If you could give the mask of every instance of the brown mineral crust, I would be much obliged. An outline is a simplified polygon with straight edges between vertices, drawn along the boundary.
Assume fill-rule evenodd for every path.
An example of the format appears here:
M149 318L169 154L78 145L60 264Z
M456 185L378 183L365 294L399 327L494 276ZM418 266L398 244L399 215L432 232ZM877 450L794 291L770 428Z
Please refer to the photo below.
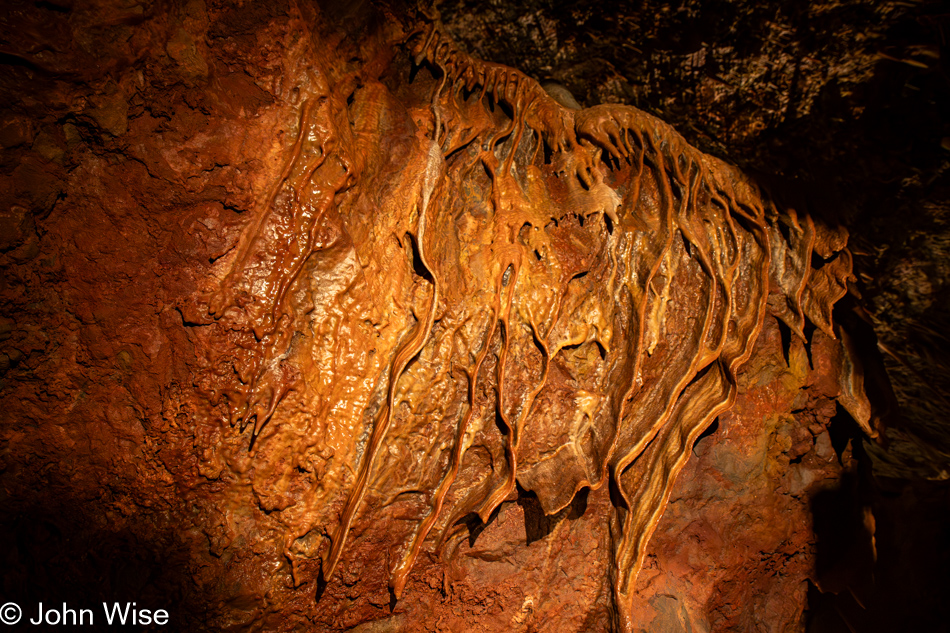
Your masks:
M634 609L634 630L802 630L808 579L814 579L816 548L810 501L820 491L836 489L844 473L853 473L857 466L849 446L837 455L828 432L836 411L834 373L818 364L811 368L805 345L793 339L786 365L778 325L770 320L749 363L734 410L721 417L717 431L697 443L647 550L647 561L638 581ZM373 618L396 630L456 631L539 630L611 630L610 587L605 574L610 563L610 540L606 525L612 508L605 488L578 496L569 508L553 516L545 516L535 496L521 491L516 499L502 504L495 519L459 545L450 563L421 558L393 615L387 611L388 594L381 569L374 567L372 550L387 545L373 538L358 547L355 566L344 575L344 587L328 587L324 599L337 604L336 627ZM833 342L817 334L811 345L812 362L834 362ZM381 518L372 531L390 531L393 518Z
M217 422L197 421L180 407L182 393L192 391L202 339L196 328L185 327L175 304L194 293L209 264L232 248L245 222L241 215L272 177L269 156L282 151L280 127L294 123L274 103L266 76L275 65L293 67L290 24L258 32L281 56L268 63L268 49L256 47L246 64L265 88L216 57L214 80L195 83L194 69L166 55L164 42L202 34L212 16L159 11L126 16L121 8L104 5L61 12L25 4L4 10L7 33L24 36L23 19L31 20L50 39L34 34L43 63L35 62L28 46L13 49L23 62L4 68L3 91L17 96L13 112L33 125L32 137L4 151L3 193L19 231L4 248L3 288L5 335L3 459L6 544L34 542L33 531L39 526L38 544L6 553L5 590L52 601L58 594L93 600L111 595L162 604L180 601L185 614L191 597L220 575L200 561L236 542L239 549L246 541L226 504L208 503L201 519L186 498L212 498L220 490L212 461L193 446L221 446L223 430ZM103 128L94 103L106 92L128 109L126 123ZM36 558L48 566L47 578L30 572ZM148 40L146 60L136 61L138 41ZM256 558L249 551L223 563L237 569L237 558ZM200 61L208 48L199 47L190 62ZM196 603L195 609L207 610L212 600Z
M600 103L632 104L674 125L694 146L759 173L782 176L832 214L846 217L867 321L873 325L877 337L865 346L880 347L884 359L873 373L885 373L876 414L887 420L888 451L869 445L876 472L893 477L924 477L941 481L950 470L950 444L945 434L950 352L944 333L950 326L950 256L950 75L947 71L947 38L950 16L940 0L822 0L757 2L734 0L670 3L663 0L605 6L593 0L553 3L542 0L502 3L479 0L448 0L438 5L447 28L468 51L486 60L514 66L588 106Z
M814 579L816 548L810 500L822 490L838 488L842 476L858 469L850 445L837 455L829 435L838 387L826 380L835 374L819 364L835 354L830 340L817 333L811 344L811 362L805 345L794 339L788 351L788 365L783 359L780 333L773 321L763 333L740 383L740 395L733 410L720 417L716 432L696 444L648 550L648 561L637 584L637 596L643 601L636 625L643 630L757 630L798 631L803 627L807 579Z
M2 283L2 484L5 594L17 599L122 600L170 607L180 630L602 630L662 627L685 613L719 631L765 621L800 624L811 560L807 496L851 467L846 452L838 462L826 433L845 366L828 317L850 271L842 234L773 206L739 170L694 151L665 124L629 107L567 111L517 71L465 57L429 20L403 22L385 8L191 2L173 7L10 5L2 90L18 98L4 119ZM799 334L811 319L811 372L803 342L792 338L785 367L778 326L765 308ZM720 431L692 445L718 414ZM806 434L788 415L796 408L809 423ZM746 582L769 588L750 598ZM743 546L727 549L727 531ZM816 253L836 265L812 264Z

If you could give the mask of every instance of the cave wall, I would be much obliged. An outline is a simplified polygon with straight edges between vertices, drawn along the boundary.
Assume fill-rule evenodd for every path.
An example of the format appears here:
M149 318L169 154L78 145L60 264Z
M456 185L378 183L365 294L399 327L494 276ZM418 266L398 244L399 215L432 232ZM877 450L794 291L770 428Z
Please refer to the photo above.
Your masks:
M176 630L616 630L617 507L623 505L610 485L590 482L554 508L545 491L513 482L483 517L454 516L457 535L448 553L426 543L405 575L398 597L390 589L405 543L428 498L418 472L443 473L448 456L431 458L411 442L447 432L444 426L416 427L400 441L382 442L391 465L375 475L365 504L349 493L373 428L358 416L354 385L392 370L402 336L426 318L426 277L450 277L419 253L418 204L427 188L431 101L440 76L435 57L428 62L414 27L431 22L403 6L191 3L82 5L21 3L4 10L2 403L3 595L21 602L131 600L170 610ZM775 314L762 312L729 410L708 429L695 428L680 477L669 480L668 502L638 560L626 625L629 630L800 630L824 611L814 611L821 590L871 602L882 590L867 583L875 557L873 510L886 503L864 488L862 431L838 401L848 380L847 358L828 321L797 336ZM340 540L338 527L313 516L343 517L353 505L347 546L329 574L330 549ZM320 299L353 288L353 277L375 278L351 302L331 307ZM381 297L399 294L389 329L379 327ZM589 371L600 353L593 340L572 362ZM513 118L496 96L487 131ZM361 161L370 201L345 176ZM269 321L266 301L283 292L293 324L276 308ZM372 382L365 398L385 401L385 382ZM606 213L583 216L606 237ZM339 334L340 324L378 320L362 330ZM380 359L357 355L374 338ZM420 404L453 400L421 391ZM439 374L438 354L422 358Z
M888 451L868 446L878 472L889 477L942 479L948 463L945 407L949 351L942 333L948 329L947 261L950 140L950 83L947 71L947 13L941 1L745 2L741 0L621 3L608 12L595 2L525 2L514 4L455 0L439 5L447 30L473 53L485 59L518 67L541 81L566 88L580 104L617 103L635 105L674 125L691 143L706 152L729 159L777 186L807 192L811 212L842 219L849 228L863 302L861 318L874 326L868 345L881 349L877 407L887 422Z

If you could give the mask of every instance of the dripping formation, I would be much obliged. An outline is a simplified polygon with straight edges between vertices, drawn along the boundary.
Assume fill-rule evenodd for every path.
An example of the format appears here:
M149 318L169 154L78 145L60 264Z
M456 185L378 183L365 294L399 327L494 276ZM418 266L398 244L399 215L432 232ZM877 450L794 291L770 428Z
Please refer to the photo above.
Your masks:
M399 598L419 553L436 550L449 558L475 515L483 523L520 488L535 493L546 515L559 513L582 489L613 485L618 494L612 525L614 600L624 622L645 551L695 439L737 398L737 376L770 313L804 340L806 320L833 338L832 306L846 294L852 266L845 232L775 203L738 169L691 147L667 124L630 106L603 105L579 110L564 108L524 73L465 55L433 20L404 36L405 64L394 63L398 87L371 63L341 71L314 58L295 139L273 188L259 205L207 306L225 341L208 365L215 379L199 394L211 403L226 403L232 427L253 426L250 443L256 465L282 483L286 457L276 435L293 426L324 459L320 478L288 512L284 549L297 585L299 561L319 558L323 581L330 583L345 559L355 515L399 505L412 525L389 567L391 591ZM875 435L859 384L842 402L869 435Z

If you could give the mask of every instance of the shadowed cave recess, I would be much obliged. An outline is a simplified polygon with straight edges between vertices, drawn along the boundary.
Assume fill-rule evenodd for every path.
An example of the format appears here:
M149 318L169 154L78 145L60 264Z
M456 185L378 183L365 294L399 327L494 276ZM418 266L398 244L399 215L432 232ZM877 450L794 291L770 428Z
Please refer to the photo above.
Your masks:
M0 603L21 606L26 628L40 606L93 610L91 629L109 630L102 602L167 610L170 622L138 629L188 631L943 631L950 620L950 434L947 423L950 88L946 68L950 13L937 2L591 2L394 2L55 1L6 3L0 11L0 266Z

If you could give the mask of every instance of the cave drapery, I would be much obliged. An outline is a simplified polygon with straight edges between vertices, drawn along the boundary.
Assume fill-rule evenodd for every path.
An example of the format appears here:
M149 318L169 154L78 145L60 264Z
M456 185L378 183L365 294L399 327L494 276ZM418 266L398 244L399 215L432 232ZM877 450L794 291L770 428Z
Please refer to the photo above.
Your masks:
M252 460L273 479L267 504L288 516L285 549L297 582L296 560L320 553L322 582L333 582L355 516L365 504L379 509L394 504L411 524L390 564L393 595L400 598L414 560L424 548L443 551L467 531L467 516L484 522L520 488L536 495L546 515L562 512L581 489L615 486L617 513L613 523L615 603L624 621L647 543L694 441L736 398L736 374L748 358L768 313L780 319L803 340L806 319L835 339L831 308L846 293L851 271L846 232L774 203L735 167L698 152L662 122L630 106L564 107L518 70L473 59L458 49L434 20L402 35L413 65L359 58L345 69L315 50L298 96L299 123L279 177L231 254L219 260L220 285L190 309L188 320L215 325L207 384L198 393L195 410L214 418L213 406L226 401L230 425L251 426ZM319 477L290 509L288 458L304 435L322 451ZM839 400L874 437L859 374L849 359Z
M75 32L118 33L111 63L82 38L55 31L64 43L20 66L48 94L67 95L50 106L56 133L36 132L25 117L2 129L4 146L23 153L9 223L17 232L2 249L25 289L4 291L19 311L3 334L29 351L5 395L15 421L5 427L2 471L12 498L27 490L49 490L44 526L87 513L93 541L106 533L161 550L162 584L183 593L182 627L349 630L410 608L428 614L430 593L450 608L466 605L446 627L484 615L483 630L543 628L547 611L528 594L509 603L484 589L469 594L452 570L463 555L490 565L542 542L537 568L591 558L578 604L557 630L637 629L637 585L655 531L700 437L718 417L737 416L735 442L761 443L755 458L778 454L790 474L787 496L803 514L812 480L841 476L852 450L833 446L826 427L840 405L872 439L879 431L865 395L860 361L831 312L853 279L847 231L770 194L735 166L696 150L665 122L630 106L575 107L514 68L475 59L456 47L435 15L394 4L215 8L192 2L148 16L109 5ZM771 526L795 598L761 611L797 624L801 617L807 528L796 513L786 532ZM475 547L516 506L528 538L500 554ZM721 460L715 485L740 488L746 478L768 489L773 480ZM570 555L558 553L549 528L571 520ZM683 534L714 541L693 519ZM822 467L797 467L816 454ZM397 618L393 630L419 630Z

